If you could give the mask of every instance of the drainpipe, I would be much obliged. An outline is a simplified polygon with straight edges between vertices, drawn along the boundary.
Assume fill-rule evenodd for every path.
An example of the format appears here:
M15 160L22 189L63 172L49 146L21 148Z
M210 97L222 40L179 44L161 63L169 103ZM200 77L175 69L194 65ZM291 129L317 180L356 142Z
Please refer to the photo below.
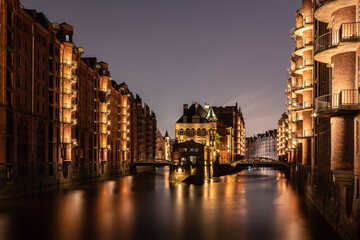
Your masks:
M35 89L34 84L35 78L34 80L35 74L35 69L34 62L35 57L34 55L35 51L34 46L35 48L35 40L34 29L34 25L32 25L32 108L31 112L33 117L34 115L34 93ZM32 160L34 160L34 117L31 122L32 126L32 136L31 140L32 156Z

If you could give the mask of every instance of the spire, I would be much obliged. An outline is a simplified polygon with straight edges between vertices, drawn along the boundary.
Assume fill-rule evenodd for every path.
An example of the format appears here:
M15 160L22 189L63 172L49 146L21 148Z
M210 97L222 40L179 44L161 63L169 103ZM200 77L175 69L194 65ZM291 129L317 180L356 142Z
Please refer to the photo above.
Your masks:
M168 131L166 130L165 138L168 137L169 137Z
M212 107L210 107L207 116L206 114L206 119L212 118L216 118L216 116Z

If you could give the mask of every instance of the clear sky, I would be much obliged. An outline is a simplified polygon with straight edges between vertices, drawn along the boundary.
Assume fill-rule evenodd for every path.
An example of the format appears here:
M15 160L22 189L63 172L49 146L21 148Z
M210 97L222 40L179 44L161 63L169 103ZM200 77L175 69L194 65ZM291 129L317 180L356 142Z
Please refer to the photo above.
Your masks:
M277 127L277 122L285 108L286 69L290 64L289 56L294 49L294 44L290 37L289 31L295 24L295 11L301 7L301 1L287 0L260 0L256 1L232 0L57 0L19 0L25 7L44 12L51 22L66 22L75 27L74 41L76 45L85 49L85 57L95 56L100 60L109 63L111 74L118 83L125 81L134 93L139 93L142 98L157 115L159 129L164 133L168 128L170 136L174 137L175 123L182 113L182 104L194 102L207 103L218 106L225 105L234 105L236 101L241 106L245 120L247 136Z

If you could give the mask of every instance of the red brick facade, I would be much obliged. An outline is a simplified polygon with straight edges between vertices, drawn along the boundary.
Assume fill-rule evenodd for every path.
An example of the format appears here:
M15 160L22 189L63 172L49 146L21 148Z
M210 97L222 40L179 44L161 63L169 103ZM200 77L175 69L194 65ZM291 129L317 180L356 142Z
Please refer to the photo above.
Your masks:
M50 22L43 13L25 9L21 7L18 0L1 0L0 11L0 155L0 194L18 194L37 191L58 186L89 181L103 176L126 173L129 169L130 163L139 159L153 159L155 154L156 115L147 106L143 106L140 97L134 98L126 83L117 84L110 74L109 65L94 58L82 58L83 49L73 43L73 27L65 23L59 24Z

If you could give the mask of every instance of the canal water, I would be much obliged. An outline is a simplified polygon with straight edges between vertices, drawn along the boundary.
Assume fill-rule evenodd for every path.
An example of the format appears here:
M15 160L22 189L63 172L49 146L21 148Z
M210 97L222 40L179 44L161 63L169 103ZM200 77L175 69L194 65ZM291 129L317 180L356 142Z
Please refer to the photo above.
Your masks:
M187 239L234 239L255 240L277 239L282 240L339 239L337 235L322 217L301 194L297 193L281 172L269 169L248 170L214 179L208 180L202 184L192 185L177 183L169 183L169 168L160 168L154 173L141 174L134 176L123 177L110 181L82 186L70 190L54 191L13 199L0 201L0 238L5 240L20 239L74 240L79 239Z

